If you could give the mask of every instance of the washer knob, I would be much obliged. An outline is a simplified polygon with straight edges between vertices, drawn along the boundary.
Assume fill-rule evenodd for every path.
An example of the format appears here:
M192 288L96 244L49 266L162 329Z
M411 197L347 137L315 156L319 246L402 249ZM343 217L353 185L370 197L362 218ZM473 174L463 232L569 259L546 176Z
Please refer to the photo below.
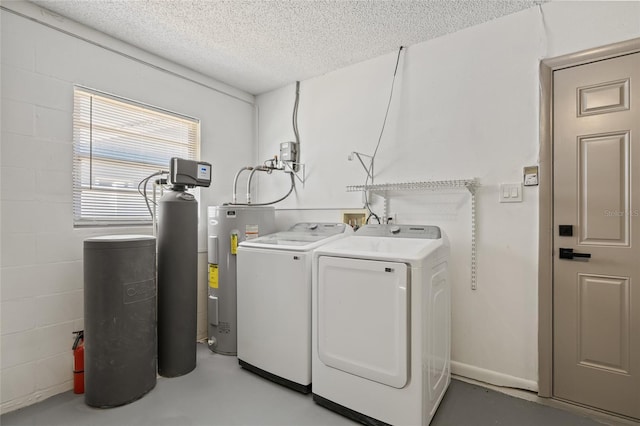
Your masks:
M311 230L314 230L318 228L318 224L312 223L313 224L309 224L308 228Z
M396 225L394 225L389 228L391 233L393 234L397 234L399 233L401 228L398 226Z

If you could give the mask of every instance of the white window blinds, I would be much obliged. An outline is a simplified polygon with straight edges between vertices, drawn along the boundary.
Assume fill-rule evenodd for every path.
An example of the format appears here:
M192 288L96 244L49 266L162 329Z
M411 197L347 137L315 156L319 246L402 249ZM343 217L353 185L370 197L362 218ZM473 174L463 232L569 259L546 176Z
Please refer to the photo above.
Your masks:
M93 225L118 225L150 223L151 217L143 198L138 192L138 184L143 178L161 170L168 170L170 158L177 157L195 160L199 159L200 131L199 120L84 88L76 87L74 91L74 153L73 164L74 226Z

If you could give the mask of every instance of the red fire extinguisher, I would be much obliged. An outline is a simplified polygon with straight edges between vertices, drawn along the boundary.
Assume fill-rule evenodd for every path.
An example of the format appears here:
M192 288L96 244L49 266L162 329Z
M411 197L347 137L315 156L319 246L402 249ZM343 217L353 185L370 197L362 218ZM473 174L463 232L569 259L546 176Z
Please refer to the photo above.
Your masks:
M74 394L84 394L84 330L73 332L76 336L72 349L74 358L74 368L73 372L74 378L73 382L74 384Z

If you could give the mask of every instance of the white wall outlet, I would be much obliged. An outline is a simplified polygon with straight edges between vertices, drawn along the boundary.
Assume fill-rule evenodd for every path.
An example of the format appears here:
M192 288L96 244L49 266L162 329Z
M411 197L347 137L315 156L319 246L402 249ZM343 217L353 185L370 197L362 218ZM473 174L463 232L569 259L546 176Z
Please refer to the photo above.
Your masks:
M499 203L505 203L522 202L522 197L523 187L521 183L506 183L500 184L499 191Z

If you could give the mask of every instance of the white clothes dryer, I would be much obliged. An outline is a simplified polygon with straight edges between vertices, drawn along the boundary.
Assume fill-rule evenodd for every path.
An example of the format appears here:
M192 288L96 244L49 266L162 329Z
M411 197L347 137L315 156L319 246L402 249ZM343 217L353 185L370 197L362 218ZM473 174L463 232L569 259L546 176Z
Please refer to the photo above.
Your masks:
M365 225L352 236L322 246L314 252L312 290L312 358L313 398L319 404L365 424L422 425L429 424L450 382L450 286L448 274L449 248L447 238L440 228L433 226L395 225Z
M344 223L299 223L288 230L242 242L237 250L237 312L238 334L237 355L240 366L300 392L309 393L311 388L311 297L312 251L326 243L354 234L352 228Z

